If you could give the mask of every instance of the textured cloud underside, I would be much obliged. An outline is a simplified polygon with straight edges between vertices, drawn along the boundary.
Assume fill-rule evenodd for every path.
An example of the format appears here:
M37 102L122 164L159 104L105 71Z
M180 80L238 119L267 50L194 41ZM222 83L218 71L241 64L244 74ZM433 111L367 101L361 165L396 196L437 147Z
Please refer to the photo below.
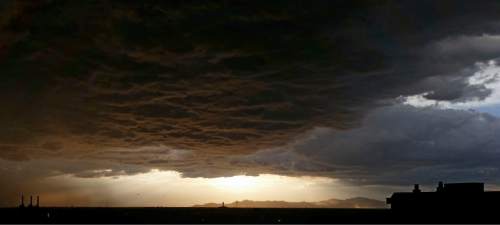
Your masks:
M435 90L428 98L453 100L478 95L483 98L491 92L462 91L465 87L462 81L473 74L458 72L478 61L491 58L499 50L487 47L497 42L496 36L480 36L486 32L495 31L495 1L473 6L462 2L422 3L428 8L421 9L410 3L378 2L326 1L310 3L305 1L247 2L241 1L201 2L170 2L140 1L124 3L109 1L96 2L82 1L5 1L0 4L0 99L2 106L0 113L0 158L11 161L23 161L41 159L90 160L110 162L70 171L83 177L115 174L107 170L135 173L152 168L175 169L187 176L220 176L240 173L257 174L261 172L291 173L286 170L259 162L233 160L253 156L259 151L286 146L316 127L327 127L338 132L360 127L363 116L376 106L393 102L387 100L403 95L413 95ZM312 163L317 159L299 158L312 161L298 165L298 174L311 172L331 176L339 174L330 171L338 171L337 148L320 150L336 156L318 164ZM431 79L441 80L443 85L433 86L425 82ZM352 154L345 162L359 163ZM474 49L473 54L463 54L464 50ZM115 168L115 163L127 167ZM476 44L483 38L487 43Z

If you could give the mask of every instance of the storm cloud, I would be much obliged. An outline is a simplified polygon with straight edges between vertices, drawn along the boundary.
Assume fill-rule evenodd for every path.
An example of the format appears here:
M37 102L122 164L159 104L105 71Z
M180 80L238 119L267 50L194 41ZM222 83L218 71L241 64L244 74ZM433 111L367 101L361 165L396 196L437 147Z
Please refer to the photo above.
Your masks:
M397 184L446 177L461 179L476 177L497 181L497 158L499 123L497 118L482 113L438 108L420 108L401 104L401 98L419 96L425 100L455 102L489 99L496 92L484 83L467 82L490 61L498 58L500 51L499 1L486 1L476 4L466 1L258 1L127 1L3 1L0 5L0 158L10 162L27 163L39 160L80 160L85 163L60 172L85 177L133 174L155 168L180 171L186 177L210 177L266 173L329 176L361 183ZM423 177L433 171L434 177Z

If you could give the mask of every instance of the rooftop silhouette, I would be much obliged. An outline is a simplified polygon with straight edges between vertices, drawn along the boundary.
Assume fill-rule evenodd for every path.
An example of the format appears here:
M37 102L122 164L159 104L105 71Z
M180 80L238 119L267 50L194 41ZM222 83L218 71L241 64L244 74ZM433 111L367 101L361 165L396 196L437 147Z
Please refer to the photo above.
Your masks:
M447 183L439 182L435 192L425 192L421 191L418 184L415 184L412 192L397 192L387 199L387 204L390 204L392 210L409 210L413 211L417 210L448 211L472 211L493 209L500 200L500 191L484 191L484 183Z

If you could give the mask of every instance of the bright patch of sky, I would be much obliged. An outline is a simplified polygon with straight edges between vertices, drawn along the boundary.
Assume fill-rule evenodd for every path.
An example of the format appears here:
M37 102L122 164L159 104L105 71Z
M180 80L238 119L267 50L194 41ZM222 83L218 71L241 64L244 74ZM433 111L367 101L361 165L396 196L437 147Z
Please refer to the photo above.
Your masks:
M58 187L53 189L35 192L43 197L44 206L182 206L191 206L195 204L230 202L245 200L252 200L263 201L267 200L290 201L320 201L335 198L343 199L361 196L383 200L387 193L387 188L380 186L371 186L361 187L348 185L336 179L321 177L293 177L268 174L262 174L258 176L241 176L210 178L183 178L180 173L173 171L162 171L155 169L148 172L134 175L122 175L110 177L81 178L68 175L63 175L42 179L42 182Z
M415 95L400 97L403 99L403 103L406 104L418 107L436 107L446 109L446 108L453 109L474 110L491 114L496 116L500 116L500 66L496 60L491 60L484 63L477 63L476 65L478 69L474 74L467 79L467 84L471 86L476 85L483 85L486 89L491 90L491 94L485 98L482 99L478 98L474 98L463 101L457 101L435 100L426 98L427 95L433 92L426 92Z

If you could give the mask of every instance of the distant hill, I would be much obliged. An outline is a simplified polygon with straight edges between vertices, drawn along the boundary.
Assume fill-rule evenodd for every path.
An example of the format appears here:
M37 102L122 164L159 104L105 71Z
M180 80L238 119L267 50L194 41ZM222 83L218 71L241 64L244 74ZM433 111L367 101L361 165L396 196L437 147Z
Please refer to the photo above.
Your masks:
M248 200L238 201L230 203L224 205L228 207L249 208L387 208L386 203L382 201L366 198L361 197L357 197L343 200L337 199L332 199L316 202L297 202L275 201L256 201ZM207 203L205 204L197 205L193 205L193 207L219 207L222 205L219 203Z

